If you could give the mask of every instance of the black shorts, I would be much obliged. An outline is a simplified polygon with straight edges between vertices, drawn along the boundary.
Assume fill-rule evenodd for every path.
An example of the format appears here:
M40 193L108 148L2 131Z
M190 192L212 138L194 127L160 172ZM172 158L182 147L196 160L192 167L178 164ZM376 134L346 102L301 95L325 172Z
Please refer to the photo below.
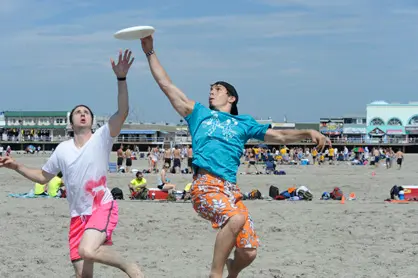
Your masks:
M171 166L171 159L169 158L165 158L164 161L165 164L168 163L170 168Z
M128 167L132 166L132 159L130 158L126 158L126 166Z
M118 157L117 160L117 164L118 166L122 166L123 161L123 157Z
M157 189L158 187L161 191L162 190L165 184L164 183L162 184L157 186Z
M398 158L397 160L397 164L400 165L402 164L403 158Z
M181 162L179 158L175 158L174 161L174 166L173 164L174 169L176 167L181 167Z
M188 158L188 167L192 167L192 161L193 159L192 158Z
M249 161L250 166L251 165L255 165L257 163L254 161Z

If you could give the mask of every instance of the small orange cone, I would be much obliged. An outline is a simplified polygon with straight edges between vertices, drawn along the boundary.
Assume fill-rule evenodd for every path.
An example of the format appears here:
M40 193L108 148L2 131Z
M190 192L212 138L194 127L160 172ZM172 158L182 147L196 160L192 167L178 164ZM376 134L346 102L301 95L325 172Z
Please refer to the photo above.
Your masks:
M345 196L343 195L340 203L343 204L345 204Z
M356 196L354 192L352 192L351 194L350 192L349 199L350 200L356 200Z

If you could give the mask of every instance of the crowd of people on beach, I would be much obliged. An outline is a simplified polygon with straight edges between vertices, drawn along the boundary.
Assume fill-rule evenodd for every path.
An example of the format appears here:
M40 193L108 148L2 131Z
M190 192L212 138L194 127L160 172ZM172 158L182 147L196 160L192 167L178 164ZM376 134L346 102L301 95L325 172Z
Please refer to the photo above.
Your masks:
M244 149L243 163L247 164L246 174L250 173L250 169L253 168L258 172L257 164L265 164L266 167L269 167L269 162L275 165L296 165L300 164L325 165L334 165L343 162L347 162L353 165L371 165L377 167L384 164L389 170L392 166L395 159L399 169L401 168L404 156L404 153L400 150L395 151L390 147L386 148L378 147L373 147L370 151L368 147L355 147L349 150L346 145L340 150L336 147L327 147L321 152L315 147L311 148L291 147L283 146L278 148L256 147Z

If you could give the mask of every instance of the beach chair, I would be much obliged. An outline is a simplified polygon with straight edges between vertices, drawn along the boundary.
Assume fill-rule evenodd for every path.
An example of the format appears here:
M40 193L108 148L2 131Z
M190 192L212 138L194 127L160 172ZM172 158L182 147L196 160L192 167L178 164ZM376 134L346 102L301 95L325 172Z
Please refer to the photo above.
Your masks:
M266 161L265 164L265 172L266 174L270 174L274 173L275 169L276 171L276 166L274 162L275 161Z
M109 172L112 173L116 173L117 171L117 163L113 162L109 162L108 167Z

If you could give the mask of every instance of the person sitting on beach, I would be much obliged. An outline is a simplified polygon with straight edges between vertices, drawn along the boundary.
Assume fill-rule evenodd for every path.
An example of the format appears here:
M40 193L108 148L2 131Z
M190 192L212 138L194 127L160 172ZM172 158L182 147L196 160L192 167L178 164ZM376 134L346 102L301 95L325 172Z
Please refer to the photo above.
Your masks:
M62 178L63 175L62 172L59 172L56 176L49 181L47 189L47 192L50 197L58 197L65 198L66 194L65 185Z
M160 173L160 177L159 175L158 178L157 187L161 190L166 191L173 190L175 189L175 185L170 183L170 181L167 177L167 173L169 172L170 165L167 163L165 163Z
M46 195L47 195L46 188L47 184L35 183L34 188L34 194L39 196Z
M128 185L129 190L130 190L132 200L133 199L138 199L138 198L145 189L146 189L147 181L143 176L143 173L138 171L137 173L136 171L136 178L133 179Z

